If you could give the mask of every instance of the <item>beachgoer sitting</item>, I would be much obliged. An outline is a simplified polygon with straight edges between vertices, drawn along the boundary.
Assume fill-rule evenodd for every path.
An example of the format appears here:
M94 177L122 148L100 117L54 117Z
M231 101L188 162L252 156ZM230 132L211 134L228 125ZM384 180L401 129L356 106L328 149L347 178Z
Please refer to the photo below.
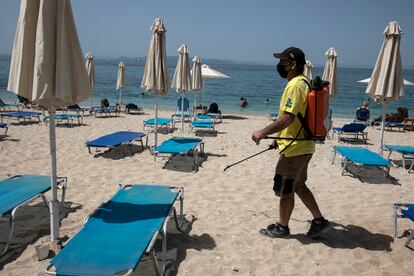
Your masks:
M21 103L24 107L29 108L31 107L31 102L26 98L19 95L17 95L18 99L18 103Z
M405 118L408 118L408 109L404 107L398 107L397 109L397 113L385 114L385 122L396 122L400 123L404 121ZM375 125L381 122L382 120L382 116L378 116L373 122L372 125Z
M109 102L107 98L105 98L101 100L101 108L106 108L110 106Z
M217 103L214 102L210 104L209 108L208 113L219 114L221 114L221 111L220 111Z
M355 121L368 122L370 118L370 111L368 107L368 101L364 101L361 107L359 107L356 111L356 117Z

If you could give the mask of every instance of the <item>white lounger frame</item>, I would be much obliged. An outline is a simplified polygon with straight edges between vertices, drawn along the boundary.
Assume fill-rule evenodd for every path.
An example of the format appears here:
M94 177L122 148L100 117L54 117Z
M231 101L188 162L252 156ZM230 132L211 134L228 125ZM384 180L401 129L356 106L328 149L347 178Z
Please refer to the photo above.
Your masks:
M407 206L409 204L405 203L397 203L393 204L393 236L394 240L396 239L397 235L397 219L400 218L406 218L401 212L401 207ZM405 245L407 248L409 244L414 237L414 229L411 229L410 232L411 232L410 235L404 245Z
M2 216L0 213L0 222L5 221L9 223L8 231L7 240L5 247L1 253L0 252L0 256L4 255L7 251L11 242L14 227L16 211L41 196L43 200L50 212L49 205L45 196L43 192L40 194L36 195L17 206L13 209L9 215ZM62 190L62 195L60 205L61 203L60 208L63 208L65 195L67 184L67 177L58 177L57 180L57 187ZM15 178L20 176L22 175L17 175L10 177L10 179Z
M193 156L193 162L194 160L193 166L196 173L198 170L198 158L200 155L201 154L199 153L204 154L204 141L200 141L200 143L192 150ZM160 154L159 152L155 151L155 147L154 150L154 161L157 161L157 157L170 157L173 155L183 155L187 154L186 152L174 153L170 153ZM199 149L199 150L197 149L198 147Z
M410 160L411 162L411 164L408 170L408 174L409 172L410 174L413 169L414 165L414 156L412 155L407 155L401 152L397 151L394 151L401 154L402 164L403 169L404 168L405 171L406 167L406 161ZM392 152L395 150L389 150L389 153L387 157L387 160L392 160L390 159Z
M178 195L177 197L180 202L180 217L178 221L176 209L173 205L169 211L167 216L162 226L159 230L155 232L148 246L147 246L145 254L151 255L157 275L164 275L165 273L166 266L167 230L167 225L170 218L171 214L173 214L177 230L182 231L183 222L184 218L183 212L184 196L184 187L170 187L173 189L178 189ZM162 238L162 252L161 271L160 269L155 251L153 247L158 237ZM44 275L51 276L57 275L56 271L49 271L54 267L50 262L44 271ZM90 217L106 203L105 201L91 213L84 221L83 226L87 223ZM133 269L129 269L126 273L122 274L115 273L117 275L122 276L127 276L133 274ZM133 185L125 185L119 184L118 190L127 188ZM67 244L77 233L66 242ZM81 228L78 232L82 230Z

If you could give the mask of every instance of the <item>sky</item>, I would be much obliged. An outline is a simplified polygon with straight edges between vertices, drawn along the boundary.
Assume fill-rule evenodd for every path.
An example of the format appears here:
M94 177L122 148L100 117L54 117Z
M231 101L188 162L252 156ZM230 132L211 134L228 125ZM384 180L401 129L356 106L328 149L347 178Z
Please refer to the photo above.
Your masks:
M288 47L293 46L301 48L314 65L322 65L326 62L325 52L330 47L334 47L338 54L338 66L357 67L373 67L384 39L383 32L388 23L395 20L399 23L404 34L401 40L401 56L404 69L414 69L414 0L408 0L292 0L288 1L272 0L211 0L205 1L185 0L72 0L71 3L83 52L92 51L96 57L139 57L146 56L151 36L150 27L155 18L162 18L167 29L167 55L172 56L178 55L177 50L182 43L187 45L191 56L197 55L203 58L214 58L243 63L274 64L273 52L279 52ZM0 0L0 54L11 55L18 16L20 0Z

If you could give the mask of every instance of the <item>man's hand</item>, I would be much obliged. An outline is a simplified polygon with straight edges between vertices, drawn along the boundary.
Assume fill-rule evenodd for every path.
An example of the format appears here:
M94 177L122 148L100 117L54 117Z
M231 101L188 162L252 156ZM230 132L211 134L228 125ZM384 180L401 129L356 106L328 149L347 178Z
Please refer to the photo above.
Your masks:
M252 136L252 140L258 145L259 145L261 139L262 140L265 136L262 130L254 132Z

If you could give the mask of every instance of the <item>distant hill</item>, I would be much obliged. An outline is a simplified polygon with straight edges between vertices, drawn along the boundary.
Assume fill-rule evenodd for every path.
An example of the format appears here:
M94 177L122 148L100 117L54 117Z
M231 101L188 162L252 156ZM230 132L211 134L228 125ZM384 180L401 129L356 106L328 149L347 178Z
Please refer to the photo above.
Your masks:
M121 57L123 56L116 58L96 58L96 64L117 65L122 61L126 64L124 65L133 66L145 66L146 58L147 57ZM234 62L226 60L214 59L202 59L202 63L208 64L221 65L235 64ZM178 56L168 56L167 59L167 63L168 67L175 67L177 63L178 59ZM194 57L190 57L190 62L192 65L192 58Z

